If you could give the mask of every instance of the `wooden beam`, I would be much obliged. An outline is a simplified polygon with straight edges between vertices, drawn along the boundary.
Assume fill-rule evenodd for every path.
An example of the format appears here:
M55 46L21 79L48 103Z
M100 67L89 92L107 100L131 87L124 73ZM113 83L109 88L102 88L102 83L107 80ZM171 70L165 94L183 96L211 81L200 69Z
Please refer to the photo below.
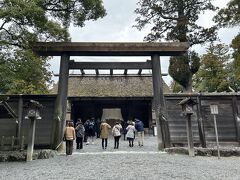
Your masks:
M33 52L41 56L61 56L64 52L70 56L150 56L154 54L165 56L176 56L185 54L189 48L189 44L185 42L158 42L160 43L154 42L114 42L58 42L37 42L32 47Z
M15 112L5 100L4 102L2 102L3 105L8 112L13 118L17 120L18 117L16 113Z
M156 54L151 57L152 61L152 70L153 90L153 101L154 109L156 116L157 133L158 141L158 149L160 150L167 147L170 147L170 137L168 123L166 119L166 110L164 97L163 92L163 81L161 75L161 68L160 59L159 55Z
M69 68L68 68L70 56L66 54L62 54L61 58L60 67L60 73L58 85L58 91L57 95L55 108L54 113L53 129L52 142L52 147L53 149L57 149L62 144L63 132L65 126L66 120L66 110L67 104L68 84Z
M152 67L151 62L78 62L70 61L69 64L69 69L151 69Z
M200 141L203 148L206 148L206 141L204 128L203 123L203 117L201 107L201 101L200 96L197 96L197 118L198 128Z
M157 135L158 141L158 149L160 150L164 149L165 145L164 144L164 137L162 129L162 123L160 119L161 112L162 108L161 98L162 98L161 94L162 94L163 89L161 86L161 78L160 76L161 72L160 63L160 59L158 55L157 54L153 56L152 57L152 70L153 92L153 106L156 116Z
M19 139L18 143L20 144L20 139L22 132L21 134L22 124L23 110L23 100L22 95L19 95L18 106L18 121L17 128L18 126L17 131L17 136Z
M125 75L132 76L140 76L137 74L127 74L127 68L125 73L125 69L123 74L120 73L118 74L115 73L114 76L127 76ZM78 74L74 73L73 74L69 74L69 77L77 77L82 76L82 74ZM96 69L96 75L99 76L99 75L107 76L107 74L101 74L98 72L100 71ZM151 74L141 74L141 76L147 76L151 77L153 75ZM95 74L83 74L87 77L88 76L94 76ZM169 74L163 73L162 76L166 76ZM58 77L60 75L58 74L54 74L54 76Z
M35 118L31 119L28 135L28 141L27 154L26 161L32 161L33 152L35 139L35 135L36 123L36 118Z
M233 96L232 99L233 116L234 116L236 130L236 134L238 143L240 144L240 124L238 119L240 118L240 117L237 116L239 115L238 108L237 97L235 96Z
M191 156L191 157L195 156L194 150L193 135L192 130L191 115L188 114L187 116L186 127L187 132L188 148L189 156Z

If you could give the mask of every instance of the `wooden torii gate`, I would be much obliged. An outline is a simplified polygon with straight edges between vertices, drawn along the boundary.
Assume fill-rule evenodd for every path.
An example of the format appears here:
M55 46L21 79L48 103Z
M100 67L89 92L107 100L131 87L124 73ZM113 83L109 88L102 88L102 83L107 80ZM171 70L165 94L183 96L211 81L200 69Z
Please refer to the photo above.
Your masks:
M163 84L161 74L160 56L180 56L186 54L189 46L188 43L168 42L158 43L136 42L138 43L118 42L111 43L107 42L38 42L32 47L33 51L40 56L61 56L58 90L55 109L52 142L52 147L53 149L57 148L62 141L64 125L65 125L66 112L69 69L71 68L78 69L86 68L87 64L82 64L78 62L70 61L70 56L151 56L151 63L146 62L141 64L140 62L118 63L111 63L110 68L120 66L124 69L128 69L129 67L139 69L150 68L152 69L153 89L153 104L156 117L158 144L158 149L160 150L166 147L170 146L170 139L168 129L168 125L163 116L165 108L163 89ZM104 62L95 64L95 69L101 69L101 67L105 67Z

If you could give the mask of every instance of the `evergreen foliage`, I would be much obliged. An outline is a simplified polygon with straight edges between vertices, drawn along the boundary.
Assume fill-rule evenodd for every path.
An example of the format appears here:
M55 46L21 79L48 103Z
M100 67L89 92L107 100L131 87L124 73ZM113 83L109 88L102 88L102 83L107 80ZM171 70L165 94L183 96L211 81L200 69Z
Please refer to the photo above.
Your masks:
M230 0L230 2L228 3L226 8L223 8L219 10L218 14L214 17L214 22L215 20L216 24L217 22L219 27L230 27L239 26L240 24L240 0Z
M236 79L240 81L240 33L232 40L232 44L231 45L234 51L233 53L233 57L234 61L233 63L234 71Z
M207 49L207 53L202 56L201 59L201 65L199 70L196 75L195 82L194 86L197 91L206 92L217 92L230 91L229 86L231 85L228 76L228 72L226 67L229 62L230 56L228 53L229 51L229 47L223 44L219 44L215 45L211 44Z
M212 5L211 0L144 0L140 0L138 4L140 7L135 10L138 16L136 19L137 24L136 26L139 30L143 29L147 25L153 25L149 34L145 38L145 40L150 41L166 40L184 42L189 42L190 46L197 44L202 44L216 39L216 27L206 28L197 24L197 20L199 19L199 14L207 10L216 10L216 8ZM184 91L192 91L192 75L197 72L199 62L186 59L191 56L185 57L174 57L170 59L169 72L173 79L183 86ZM192 62L194 64L189 64Z
M70 41L68 29L71 23L76 26L83 27L86 20L96 20L105 16L106 13L101 0L63 0L59 1L51 0L2 0L0 3L0 68L1 72L0 87L0 93L15 93L17 94L22 93L26 94L45 93L47 89L48 84L51 83L51 74L48 70L48 59L36 57L29 51L34 43L38 41Z

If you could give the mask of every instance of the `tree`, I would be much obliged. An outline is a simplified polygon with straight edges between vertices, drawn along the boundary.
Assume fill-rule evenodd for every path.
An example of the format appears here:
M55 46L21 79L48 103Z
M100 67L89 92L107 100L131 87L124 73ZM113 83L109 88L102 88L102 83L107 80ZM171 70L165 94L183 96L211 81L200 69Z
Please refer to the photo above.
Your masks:
M206 92L215 92L230 91L229 88L230 84L226 68L228 61L229 63L230 55L228 54L229 48L229 47L223 44L219 44L215 45L211 44L207 49L207 53L202 56L201 59L201 65L199 70L196 75L195 81L195 85L194 86L197 91Z
M220 9L216 16L214 16L213 20L216 22L219 27L231 27L238 26L240 23L240 0L230 0L230 2L228 3L226 8L224 8Z
M234 51L233 54L234 61L233 64L233 70L235 74L235 78L240 81L240 34L238 34L232 41L231 47L232 47Z
M197 44L202 44L206 42L216 40L216 32L215 34L216 27L209 28L205 28L197 24L197 21L199 17L199 14L207 10L215 10L216 8L212 5L211 0L160 0L140 0L138 4L141 6L134 11L139 15L136 19L137 24L136 26L139 30L143 29L147 25L152 25L151 31L144 39L148 41L167 40L177 41L182 42L189 42L190 46ZM185 91L191 91L191 82L185 82L187 81L191 81L192 74L191 65L192 61L187 59L189 57L176 57L170 59L170 63L169 72L179 69L178 73L172 73L170 74L177 82L183 86ZM183 72L179 79L178 75ZM196 72L195 68L195 67L193 72ZM182 60L184 62L178 62ZM186 74L189 77L185 77Z
M44 93L47 87L46 83L50 79L43 76L39 78L37 83L34 81L38 79L29 78L27 82L22 75L17 76L17 73L23 72L31 72L34 74L43 73L47 76L51 76L47 70L47 58L40 59L32 55L29 50L34 42L39 41L70 41L68 30L68 28L72 22L76 26L83 27L86 20L96 20L106 15L106 13L101 0L66 0L62 1L42 0L31 0L33 1L25 0L4 0L0 2L0 51L1 59L0 69L6 71L3 73L14 70L8 68L9 64L14 67L21 66L21 71L14 71L10 73L13 76L1 76L4 77L0 81L5 86L1 86L1 93L13 92L12 88L18 88L14 90L15 93L20 93L21 89L26 87L26 93L36 93L36 87ZM25 65L32 64L31 60L38 64L39 59L43 63L40 63L43 67L36 65L36 67L32 69L26 69L33 67ZM44 88L40 88L37 84L41 83ZM25 63L20 63L21 59ZM20 76L24 79L19 79ZM31 84L32 88L29 88Z
M188 56L176 57L171 57L170 59L170 63L168 71L172 78L182 86L184 91L189 92L193 91L192 90L192 77L198 70L200 66L200 58L199 58L197 53L193 52L190 52Z
M240 24L240 0L231 0L227 5L227 7L225 8L220 9L218 13L213 19L217 24L217 26L221 28L221 27L225 28L226 27L238 27ZM238 85L238 83L240 80L240 34L238 34L232 41L231 46L233 49L233 62L229 69L233 70L228 73L230 73L235 76L231 78L233 78L236 79L232 82L236 82ZM238 89L240 88L236 88L234 89ZM234 74L231 73L234 72Z
M171 81L170 86L170 90L174 93L184 92L183 91L183 87L175 81L173 81L175 80Z
M52 82L51 79L51 74L47 69L49 65L47 62L48 58L44 58L36 57L31 51L23 50L18 50L16 51L15 51L12 57L5 57L3 61L8 63L1 67L6 67L2 74L6 77L1 79L4 81L2 82L3 86L7 92L7 93L14 94L34 94L47 93L48 91L48 85ZM4 89L0 88L0 92L4 92ZM7 80L9 82L3 82Z
M236 78L236 71L235 73L236 68L234 66L234 62L236 61L232 61L228 63L225 68L227 75L227 77L229 85L229 90L237 92L238 91L240 91L240 80L237 76Z

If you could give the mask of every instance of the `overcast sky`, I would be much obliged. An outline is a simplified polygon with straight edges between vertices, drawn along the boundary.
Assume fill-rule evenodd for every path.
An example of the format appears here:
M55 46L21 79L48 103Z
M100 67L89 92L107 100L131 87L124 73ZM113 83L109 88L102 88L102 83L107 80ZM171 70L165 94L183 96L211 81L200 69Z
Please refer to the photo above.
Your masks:
M87 22L83 28L74 27L70 27L69 31L73 42L142 42L144 37L149 32L149 28L146 28L139 32L136 28L132 27L135 23L136 13L135 15L134 11L137 7L138 0L103 0L107 13L105 17L96 21L91 21ZM97 59L99 61L144 61L150 58L148 57L104 57L100 58L90 57L72 57L71 59L82 61L93 61ZM234 37L238 32L236 28L234 29L221 29L219 32L219 37L222 42L229 44ZM198 23L207 27L212 25L211 19L214 13L207 12L200 17ZM57 74L59 73L59 63L60 57L56 57L50 62L51 66L50 70ZM163 73L167 73L168 71L169 62L168 57L161 57L161 64ZM220 7L224 7L229 0L217 0L213 3ZM198 46L194 48L198 53L202 54L204 51L204 47ZM169 84L171 80L169 76L163 79ZM55 82L58 79L54 78Z

